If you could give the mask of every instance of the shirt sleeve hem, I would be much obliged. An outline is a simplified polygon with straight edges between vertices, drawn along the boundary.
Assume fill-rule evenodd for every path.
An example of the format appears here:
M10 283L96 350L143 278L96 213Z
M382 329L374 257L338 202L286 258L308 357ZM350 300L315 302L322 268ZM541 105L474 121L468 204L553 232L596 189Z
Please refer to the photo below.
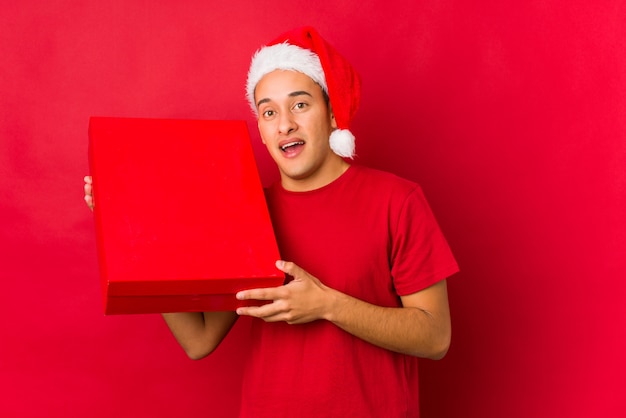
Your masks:
M459 268L457 263L450 265L446 268L423 279L418 282L411 283L410 286L403 287L395 289L399 296L406 296L411 294L416 293L429 287L441 281L446 279L459 272Z

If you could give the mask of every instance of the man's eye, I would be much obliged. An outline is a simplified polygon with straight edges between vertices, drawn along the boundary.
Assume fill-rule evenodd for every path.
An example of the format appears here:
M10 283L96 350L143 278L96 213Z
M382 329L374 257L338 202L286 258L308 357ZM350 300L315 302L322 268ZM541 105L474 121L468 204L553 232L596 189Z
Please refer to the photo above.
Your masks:
M299 102L295 104L294 109L297 110L301 110L305 108L306 108L307 104L303 102Z
M268 110L262 113L262 115L266 118L272 117L275 113L273 110Z

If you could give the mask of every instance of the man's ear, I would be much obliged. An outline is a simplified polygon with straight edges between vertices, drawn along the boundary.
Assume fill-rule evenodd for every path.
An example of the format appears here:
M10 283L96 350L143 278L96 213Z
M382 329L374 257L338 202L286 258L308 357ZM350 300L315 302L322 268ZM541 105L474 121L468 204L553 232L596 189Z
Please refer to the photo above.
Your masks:
M331 126L333 129L337 129L338 128L336 120L333 112L331 108L330 113L330 118Z

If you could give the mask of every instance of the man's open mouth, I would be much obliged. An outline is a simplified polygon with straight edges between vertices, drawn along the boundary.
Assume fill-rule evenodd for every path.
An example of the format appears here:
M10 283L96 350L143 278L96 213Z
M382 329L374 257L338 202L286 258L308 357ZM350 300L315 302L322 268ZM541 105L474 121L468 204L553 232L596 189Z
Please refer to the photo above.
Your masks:
M293 141L280 146L280 148L283 152L287 152L291 150L293 150L300 146L302 146L304 145L304 141Z

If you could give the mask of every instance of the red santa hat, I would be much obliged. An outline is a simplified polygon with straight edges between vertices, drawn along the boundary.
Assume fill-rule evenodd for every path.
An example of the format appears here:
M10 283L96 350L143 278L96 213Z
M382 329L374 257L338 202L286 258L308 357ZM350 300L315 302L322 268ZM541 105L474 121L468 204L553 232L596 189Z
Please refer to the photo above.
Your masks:
M275 70L288 70L300 72L308 76L320 85L329 98L332 109L338 128L332 132L329 139L331 150L342 157L353 158L355 147L355 137L349 130L349 126L358 108L360 100L360 77L348 61L343 57L311 27L303 27L284 34L257 51L253 57L248 74L246 90L248 100L255 114L257 113L254 95L256 86L263 76Z

